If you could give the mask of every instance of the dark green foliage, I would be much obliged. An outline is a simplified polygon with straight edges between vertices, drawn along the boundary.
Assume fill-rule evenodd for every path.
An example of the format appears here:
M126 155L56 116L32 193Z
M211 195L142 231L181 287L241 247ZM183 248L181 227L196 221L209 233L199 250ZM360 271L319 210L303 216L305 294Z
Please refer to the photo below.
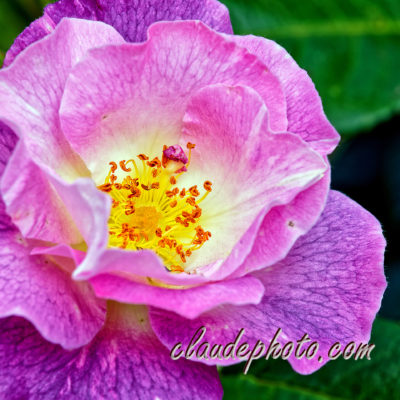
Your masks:
M400 2L396 0L308 0L304 1L292 0L222 0L230 9L235 34L252 34L269 38L275 40L286 48L303 68L307 70L315 83L320 94L328 117L342 135L354 134L364 129L373 127L376 123L389 118L391 114L400 110Z
M287 362L282 360L259 360L253 363L249 372L246 376L241 373L242 365L222 369L222 377L225 393L225 400L257 399L264 400L316 400L329 399L356 400L383 399L400 400L400 324L382 319L377 319L374 324L373 334L370 343L374 343L376 347L371 353L371 360L344 360L340 358L330 362L312 375L304 376L295 373Z

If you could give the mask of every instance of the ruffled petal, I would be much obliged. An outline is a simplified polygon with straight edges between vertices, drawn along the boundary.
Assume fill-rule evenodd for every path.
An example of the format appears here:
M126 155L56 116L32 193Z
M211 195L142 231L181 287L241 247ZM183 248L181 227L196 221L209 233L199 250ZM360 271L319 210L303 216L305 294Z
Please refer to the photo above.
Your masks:
M174 289L135 282L117 276L109 275L100 275L89 280L99 298L112 299L124 303L150 305L174 312L187 318L196 318L202 313L211 309L221 304L232 304L236 305L251 304L257 304L261 301L264 291L264 286L255 278L250 276L242 278L211 283L189 288L175 287Z
M101 327L105 319L105 302L100 299L96 299L90 286L84 282L73 282L68 271L70 267L65 259L56 257L52 259L42 256L30 256L30 248L12 223L9 216L5 212L5 205L0 198L0 316L19 315L29 319L37 328L45 338L52 342L60 344L66 348L73 348L87 344ZM18 138L9 128L0 123L0 177Z
M178 184L182 187L189 187L195 183L201 184L207 180L211 180L213 190L201 204L202 212L202 226L212 232L212 238L203 245L201 251L194 252L190 258L190 264L204 266L216 261L228 259L224 264L219 263L217 272L211 269L206 273L216 279L223 278L233 270L235 264L228 258L237 243L241 246L242 257L235 257L236 266L242 263L252 246L257 230L252 229L253 239L246 237L247 251L239 242L261 212L265 215L272 207L290 202L297 194L322 178L327 167L323 159L304 142L293 134L271 132L269 125L270 118L267 108L258 94L250 87L215 85L203 88L192 97L185 114L181 144L189 142L196 143L196 147L192 152L191 162L188 173L179 178Z
M147 308L113 305L109 313L108 322L92 342L81 349L67 352L60 347L46 342L28 322L14 317L0 321L0 397L12 400L24 398L49 400L58 399L78 400L121 399L141 399L146 400L163 399L167 400L184 399L222 399L222 389L216 368L184 360L173 361L165 347L161 344L152 331L148 319Z
M53 343L57 343L68 349L79 347L88 343L96 334L103 324L105 319L105 302L96 298L89 284L84 282L75 282L71 280L70 274L66 272L69 268L63 264L67 263L66 259L60 258L50 258L42 256L30 256L30 248L4 212L0 209L0 316L4 317L13 315L22 316L31 321L45 338Z
M110 214L111 204L110 197L99 191L91 178L80 178L71 183L64 180L52 171L46 168L41 168L29 159L24 150L23 142L19 142L1 180L1 186L7 205L7 210L24 233L31 238L53 242L55 244L77 244L90 247L95 254L100 249L106 248L108 241L108 229L107 222ZM20 167L28 167L22 171L17 169Z
M18 140L17 136L14 133L9 127L0 121L0 177L1 177L5 168L14 149Z
M128 44L92 50L85 60L74 68L67 83L60 110L61 124L72 146L83 158L98 184L103 183L108 173L110 161L126 160L143 153L150 157L159 156L164 144L173 145L178 142L187 105L193 93L207 85L213 84L246 85L256 90L261 96L269 111L271 127L277 130L286 130L286 104L279 80L269 72L257 58L201 23L194 21L156 23L149 28L149 40L142 44Z
M85 258L74 272L73 277L79 280L86 280L98 275L109 273L120 276L133 281L150 283L154 280L163 284L179 286L189 286L201 284L211 280L201 275L181 273L179 274L172 273L166 269L161 258L153 250L144 250L136 251L117 248L109 248L99 245L102 239L108 239L108 232L98 234L94 232L91 241L95 244L89 247L87 254Z
M305 70L301 69L285 49L273 41L263 38L250 35L248 36L228 36L238 44L244 47L253 54L257 55L272 73L279 78L286 96L287 105L288 131L299 134L304 140L310 143L311 147L322 154L328 154L332 152L338 144L340 137L334 128L329 122L326 117L323 110L321 100L312 81Z
M386 283L383 271L383 256L385 244L380 225L376 219L360 206L339 192L331 192L325 209L319 221L308 233L298 240L287 257L273 267L260 272L256 275L265 285L265 295L261 303L255 306L221 306L192 321L158 309L152 309L150 314L153 328L162 342L171 348L177 343L182 342L185 348L199 327L205 326L207 331L202 342L207 340L211 344L226 344L233 341L243 327L245 332L239 344L247 341L252 347L259 339L267 345L278 329L283 329L278 342L283 344L289 341L299 341L306 332L311 339L319 342L319 352L311 361L303 357L300 361L292 355L289 360L296 371L303 374L312 373L328 361L327 351L336 342L341 342L342 348L350 342L365 343L369 340L373 320L380 306ZM225 361L209 360L205 362L228 364L240 361L230 359Z
M30 160L23 143L19 142L8 163L0 183L0 187L7 212L11 217L14 223L25 238L36 239L56 243L79 244L84 240L61 199L50 183L46 175L35 163Z
M215 0L175 0L163 1L143 0L139 1L125 0L112 1L104 0L97 1L91 0L62 0L47 6L42 17L35 21L20 34L6 55L4 63L7 67L21 51L34 42L46 36L53 31L62 18L69 17L92 20L102 21L114 27L128 42L140 42L145 40L148 27L153 23L159 21L190 20L200 20L215 30L226 33L232 33L228 9L222 4Z
M289 204L273 207L265 216L254 240L253 247L243 263L233 273L230 278L242 276L254 271L270 266L283 259L288 253L298 238L306 233L312 228L319 218L325 206L330 186L330 171L327 171L321 180L307 189L298 194Z
M91 22L82 20L64 19L51 35L26 49L11 66L0 71L0 101L2 105L0 111L0 119L7 123L24 142L30 157L36 162L51 168L66 179L74 179L80 176L87 176L88 172L81 160L71 149L60 128L58 113L65 82L72 66L78 62L90 48L107 44L124 43L123 39L112 27L100 22Z

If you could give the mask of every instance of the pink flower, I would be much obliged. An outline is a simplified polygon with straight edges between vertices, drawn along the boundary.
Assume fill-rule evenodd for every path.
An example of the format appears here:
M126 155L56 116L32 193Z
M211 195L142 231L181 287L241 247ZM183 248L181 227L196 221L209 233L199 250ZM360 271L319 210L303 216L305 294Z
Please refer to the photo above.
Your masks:
M327 349L335 342L366 342L386 284L383 272L384 241L379 223L365 210L340 193L329 191L330 173L327 156L338 143L338 134L326 119L318 95L308 75L275 42L252 36L233 36L226 8L214 0L155 2L61 0L47 7L44 16L24 31L6 56L6 67L0 71L1 195L0 316L0 394L7 399L26 398L39 399L222 398L216 366L241 360L172 360L168 352L180 341L186 346L198 328L206 325L208 342L223 344L233 341L241 327L246 331L243 341L253 344L259 339L269 342L278 328L282 328L281 343L300 339L305 332L320 344L319 354L325 361L288 358L295 371L311 374L327 361Z

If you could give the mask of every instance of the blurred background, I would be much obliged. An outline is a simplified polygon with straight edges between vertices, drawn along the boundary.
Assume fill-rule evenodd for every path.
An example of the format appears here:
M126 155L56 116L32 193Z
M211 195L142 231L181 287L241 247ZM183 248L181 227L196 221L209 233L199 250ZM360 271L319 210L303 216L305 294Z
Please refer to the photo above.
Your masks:
M259 361L253 364L247 376L242 375L242 365L221 369L226 399L330 400L377 399L400 399L400 244L397 240L400 236L400 115L400 78L400 0L222 0L229 8L235 33L263 36L276 41L287 49L302 68L306 69L313 80L321 96L326 114L342 136L342 140L338 148L330 158L332 165L332 187L348 195L374 214L381 222L388 242L385 265L387 279L389 283L378 318L375 322L371 342L376 344L369 361L339 360L329 363L313 375L301 376L293 372L288 364L281 360ZM51 1L39 0L0 0L0 66L6 51L20 32L33 20L41 15L43 7Z

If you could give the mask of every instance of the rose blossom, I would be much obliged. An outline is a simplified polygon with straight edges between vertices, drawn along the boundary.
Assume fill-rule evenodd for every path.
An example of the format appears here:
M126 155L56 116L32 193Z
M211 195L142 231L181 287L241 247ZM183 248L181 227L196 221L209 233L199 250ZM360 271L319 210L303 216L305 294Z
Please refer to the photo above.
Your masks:
M230 343L242 327L247 331L243 341L270 340L277 329L282 328L281 342L298 340L306 333L320 344L319 354L324 355L334 342L366 342L386 284L383 272L384 239L377 219L347 197L329 190L330 173L327 155L338 145L338 135L325 116L317 93L309 77L280 46L264 38L233 36L226 7L213 0L156 2L62 0L46 8L44 15L21 34L7 54L0 78L1 233L0 282L1 342L0 395L8 399L221 398L222 392L215 364L230 364L241 360L171 360L169 352L177 342L188 343L198 328L205 325L209 343ZM316 360L290 358L289 362L299 373L310 373L324 365Z

